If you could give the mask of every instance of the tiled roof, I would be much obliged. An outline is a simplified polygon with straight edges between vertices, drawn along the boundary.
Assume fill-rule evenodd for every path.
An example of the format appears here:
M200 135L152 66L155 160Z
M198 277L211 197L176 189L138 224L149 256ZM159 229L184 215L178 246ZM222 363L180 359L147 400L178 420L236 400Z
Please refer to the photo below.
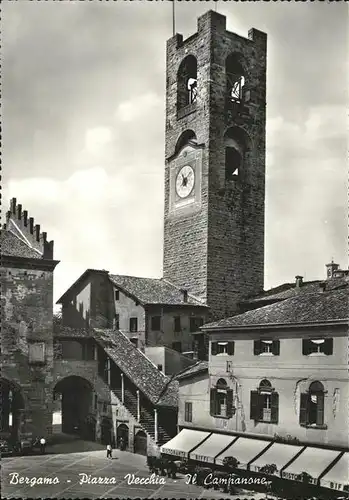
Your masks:
M16 236L10 231L6 230L1 230L0 241L0 248L2 256L8 256L28 258L41 259L42 255L27 244L22 240Z
M87 329L80 329L59 325L55 325L54 323L53 332L53 336L56 338L92 338L94 333Z
M144 304L185 305L194 305L207 307L203 302L189 294L187 302L184 302L183 297L183 293L181 289L164 279L146 278L121 275L109 275L109 278L114 285L134 296L140 303Z
M191 377L196 375L200 373L208 372L208 362L206 361L199 361L199 362L192 366L187 368L178 374L174 377L178 380Z
M258 308L230 318L226 318L219 321L204 325L204 329L210 330L212 328L234 328L250 326L282 324L289 325L307 323L315 323L340 320L346 320L349 316L349 287L329 291L303 294L273 304Z
M319 291L321 283L326 283L327 290L338 288L349 285L348 278L342 277L344 278L338 278L330 279L324 282L320 280L305 282L300 286L298 286L294 283L286 283L266 291L254 297L250 298L244 302L252 304L267 302L284 300L290 298L295 297L299 295L317 292Z
M178 399L179 385L178 381L174 379L173 377L165 388L163 392L160 396L157 402L157 405L162 406L178 407Z
M170 384L171 379L163 374L141 351L134 346L124 334L116 330L94 329L94 338L122 371L139 389L154 404L165 406L177 406L177 396L175 386Z

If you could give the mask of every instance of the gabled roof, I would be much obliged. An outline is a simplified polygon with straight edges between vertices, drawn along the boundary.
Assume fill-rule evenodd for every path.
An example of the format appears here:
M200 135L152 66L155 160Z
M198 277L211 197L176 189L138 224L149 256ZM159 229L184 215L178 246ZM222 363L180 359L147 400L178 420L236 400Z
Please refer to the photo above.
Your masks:
M154 405L176 407L178 403L175 384L170 384L171 378L167 377L122 333L116 330L94 329L94 337L104 350L122 371Z
M91 273L96 273L108 275L109 272L105 270L101 270L93 269L90 268L83 272L83 273L64 293L57 301L56 304L58 304L62 303L65 299L69 299L70 293L73 292L76 287L81 283L82 283L85 278Z
M312 293L300 294L294 297L246 312L245 313L204 325L202 328L209 331L219 329L236 329L250 327L274 325L284 326L288 326L304 324L313 324L331 322L348 321L349 315L349 287L345 286L341 288L328 291Z
M203 302L188 293L187 302L184 301L183 295L183 291L178 287L163 278L148 278L123 275L114 275L105 270L87 269L68 289L58 300L57 304L62 303L65 299L69 299L71 292L91 273L105 274L109 279L112 284L138 302L143 305L157 305L195 306L208 308Z
M206 361L199 361L194 365L187 368L183 370L174 377L178 380L181 380L187 378L195 377L196 375L201 374L208 373L208 362Z
M187 303L183 299L183 291L178 287L163 278L158 279L154 278L146 278L121 275L109 275L110 281L117 287L131 295L144 305L153 305L157 304L170 305L196 306L207 307L203 302L188 293Z
M27 258L34 259L42 259L43 255L39 252L35 250L28 244L22 239L18 237L10 231L2 228L0 236L0 244L1 254L4 256L10 256Z

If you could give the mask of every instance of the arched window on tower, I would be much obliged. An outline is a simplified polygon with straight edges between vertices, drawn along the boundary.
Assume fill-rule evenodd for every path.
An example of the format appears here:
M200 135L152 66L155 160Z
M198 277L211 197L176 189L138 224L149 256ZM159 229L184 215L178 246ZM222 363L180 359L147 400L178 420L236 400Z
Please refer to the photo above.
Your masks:
M178 71L177 80L178 89L177 94L177 109L179 110L187 106L196 102L197 98L197 62L196 58L192 55L188 55L181 63Z
M243 90L245 83L245 79L244 70L241 61L242 58L240 54L234 53L228 56L226 60L226 86L227 98L228 104L233 103L240 103L243 99Z
M179 153L181 149L190 144L196 144L197 142L196 133L192 130L188 129L181 133L176 143L175 150L175 154Z
M241 129L237 127L230 127L226 132L224 136L225 158L225 181L228 182L235 180L240 174L243 166L245 154L248 146L248 138L246 133Z

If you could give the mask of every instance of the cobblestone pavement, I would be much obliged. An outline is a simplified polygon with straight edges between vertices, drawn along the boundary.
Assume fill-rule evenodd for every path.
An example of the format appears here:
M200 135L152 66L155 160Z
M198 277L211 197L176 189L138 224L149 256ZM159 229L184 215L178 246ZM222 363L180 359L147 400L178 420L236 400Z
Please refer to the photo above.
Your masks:
M232 499L239 497L225 495L220 491L209 490L193 485L186 485L184 476L180 475L176 480L164 478L166 484L161 484L158 475L156 479L158 484L129 484L126 474L134 475L138 478L150 478L146 463L146 457L118 450L113 450L113 460L107 459L105 450L74 453L47 454L43 456L11 457L2 459L1 475L2 491L2 498L8 499L13 498L86 498L90 499L101 498L157 498L218 499L224 496ZM82 476L78 474L84 474L91 477L115 478L115 484L99 484L81 483ZM19 479L24 477L29 479L43 477L55 479L56 484L19 484ZM245 492L238 498L247 498L259 500L265 499L265 495Z

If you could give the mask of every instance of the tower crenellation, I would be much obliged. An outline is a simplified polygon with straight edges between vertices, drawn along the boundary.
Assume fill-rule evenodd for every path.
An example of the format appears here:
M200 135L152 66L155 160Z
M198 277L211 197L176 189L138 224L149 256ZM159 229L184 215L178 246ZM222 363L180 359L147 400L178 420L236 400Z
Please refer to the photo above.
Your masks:
M175 35L167 42L166 91L165 180L164 271L164 276L207 302L215 318L235 314L239 300L264 289L264 240L266 61L267 34L252 28L246 38L226 30L226 17L211 10L199 18L197 33L184 40L181 35Z
M44 259L53 259L53 255L54 241L47 241L47 232L41 232L41 228L40 224L36 224L34 218L29 216L28 211L23 209L22 204L17 204L16 198L12 198L10 204L10 209L6 215L6 222L4 229L11 231L18 237L24 241L41 254Z

